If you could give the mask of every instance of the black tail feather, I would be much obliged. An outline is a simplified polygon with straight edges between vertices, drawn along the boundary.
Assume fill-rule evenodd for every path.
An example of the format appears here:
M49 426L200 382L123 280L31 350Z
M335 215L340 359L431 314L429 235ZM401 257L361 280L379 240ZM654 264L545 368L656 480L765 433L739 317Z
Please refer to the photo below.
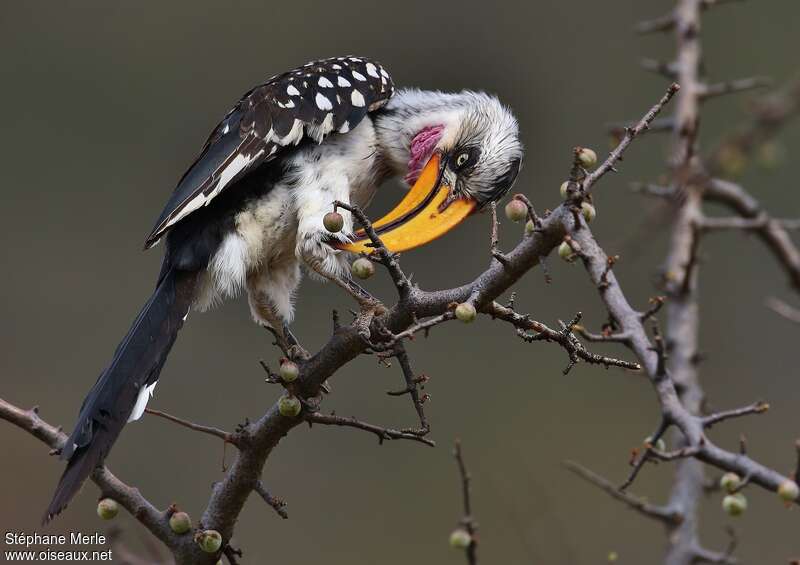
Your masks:
M61 452L61 457L69 461L43 519L44 525L64 509L96 467L102 463L128 420L142 389L155 383L194 299L197 283L197 272L179 271L167 268L163 271L157 288L140 313L128 333L118 347L110 365L101 374L84 401L75 427Z

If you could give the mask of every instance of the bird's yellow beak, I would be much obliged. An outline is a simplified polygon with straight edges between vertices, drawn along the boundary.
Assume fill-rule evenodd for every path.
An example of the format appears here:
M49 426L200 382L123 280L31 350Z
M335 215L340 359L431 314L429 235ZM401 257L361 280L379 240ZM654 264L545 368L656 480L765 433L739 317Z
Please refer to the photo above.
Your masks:
M372 224L387 249L392 252L400 252L416 248L437 239L459 224L476 209L477 204L473 199L453 198L451 187L444 183L441 164L441 156L437 153L431 157L416 182L398 205L382 218ZM358 230L354 235L354 241L349 244L337 244L336 248L356 253L372 253L375 249L363 230Z

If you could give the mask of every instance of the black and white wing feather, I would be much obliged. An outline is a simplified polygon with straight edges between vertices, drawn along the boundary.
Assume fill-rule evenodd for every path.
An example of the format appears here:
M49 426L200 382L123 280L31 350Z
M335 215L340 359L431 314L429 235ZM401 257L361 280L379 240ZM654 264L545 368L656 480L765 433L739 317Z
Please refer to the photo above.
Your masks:
M385 69L378 63L362 57L339 57L309 63L296 69L271 78L268 82L249 91L213 131L195 162L183 176L145 243L146 248L152 247L171 226L203 206L244 175L280 154L284 148L294 146L308 138L320 143L331 133L346 133L360 122L366 114L385 105L394 92L393 82Z

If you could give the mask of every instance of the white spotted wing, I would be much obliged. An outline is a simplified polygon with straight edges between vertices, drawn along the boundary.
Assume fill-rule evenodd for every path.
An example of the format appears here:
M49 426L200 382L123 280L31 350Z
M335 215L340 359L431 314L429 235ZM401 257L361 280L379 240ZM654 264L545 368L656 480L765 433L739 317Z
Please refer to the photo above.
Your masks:
M197 159L183 176L145 243L146 248L152 247L170 227L196 210L208 204L219 194L245 175L274 158L287 148L298 144L308 137L320 144L330 133L345 133L355 127L368 113L385 105L394 92L392 79L379 63L360 57L339 57L309 63L296 69L273 77L267 82L247 92L211 134Z

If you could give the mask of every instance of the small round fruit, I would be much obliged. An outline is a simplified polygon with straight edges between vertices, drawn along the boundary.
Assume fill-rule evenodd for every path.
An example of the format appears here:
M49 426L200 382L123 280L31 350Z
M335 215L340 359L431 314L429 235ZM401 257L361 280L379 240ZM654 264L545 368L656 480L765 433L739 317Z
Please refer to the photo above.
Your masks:
M785 480L779 487L777 492L779 496L783 501L788 502L794 502L800 495L800 489L797 483L791 480Z
M591 203L583 201L581 205L581 212L587 223L591 222L595 219L596 215L596 209Z
M729 493L733 493L739 488L741 484L741 479L736 473L730 472L723 475L720 480L720 486L725 492Z
M717 159L724 173L729 176L734 177L738 177L744 172L748 165L748 157L740 148L734 145L724 145L719 149Z
M535 230L536 228L532 220L528 220L525 225L525 234L527 235L532 234Z
M659 438L654 444L650 435L644 440L644 444L649 444L657 450L660 451L666 451L666 445L663 439Z
M360 279L367 279L374 275L375 271L375 268L373 264L369 259L362 257L354 261L351 266L351 271L353 275Z
M180 511L172 514L169 520L169 524L172 531L178 534L185 534L191 530L191 519L187 513Z
M299 369L296 363L290 360L286 360L281 363L279 370L279 374L283 382L289 383L295 381L299 375Z
M773 141L768 141L761 145L758 150L758 163L763 169L772 170L781 164L785 157L785 148L780 144Z
M571 246L566 242L562 242L558 248L558 253L561 258L566 261L570 262L574 260L576 256Z
M327 231L334 233L339 232L343 229L344 223L344 219L342 215L337 212L328 212L323 218L323 225Z
M747 498L741 493L737 493L735 494L729 494L723 498L722 505L724 511L731 516L740 516L747 510Z
M472 542L472 538L470 534L465 530L460 528L453 531L450 536L449 541L451 548L458 549L465 549L469 547Z
M114 500L109 498L105 498L98 501L97 512L99 517L104 520L110 520L116 517L119 511L119 504Z
M477 312L473 304L467 302L458 304L455 310L455 314L457 318L461 321L465 323L469 323L475 320Z
M196 535L196 541L202 551L212 554L217 553L220 549L222 545L222 536L217 530L205 530Z
M505 207L505 213L508 219L517 222L524 221L527 217L528 212L527 207L522 201L515 198L508 202Z
M590 168L594 167L597 163L597 157L596 153L592 149L586 148L579 148L577 153L577 157L581 165L585 168Z
M569 181L565 181L561 184L560 189L560 194L562 199L564 200L568 197Z
M301 403L296 397L283 395L279 400L278 406L280 414L286 417L295 417L301 412Z

